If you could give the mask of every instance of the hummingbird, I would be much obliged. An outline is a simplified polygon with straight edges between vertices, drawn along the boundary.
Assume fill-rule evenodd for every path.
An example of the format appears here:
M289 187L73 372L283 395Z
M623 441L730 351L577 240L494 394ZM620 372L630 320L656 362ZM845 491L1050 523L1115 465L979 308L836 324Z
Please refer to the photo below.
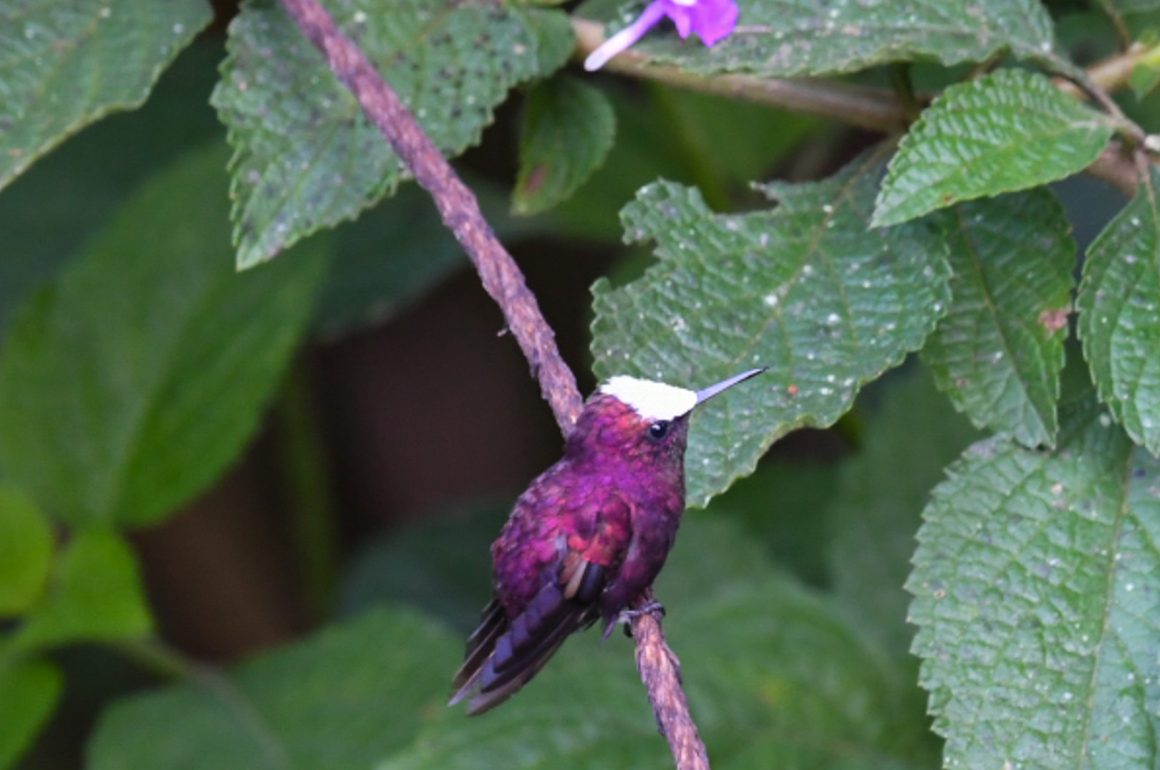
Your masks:
M660 605L630 611L631 604L651 587L672 548L685 505L684 456L691 411L722 392L766 370L757 367L697 391L628 376L615 376L604 382L586 402L566 441L562 458L531 482L518 500L492 547L494 599L482 611L480 624L467 640L465 661L454 677L451 706L468 698L467 714L480 714L496 706L518 691L543 667L569 635L602 619L606 638L617 624Z

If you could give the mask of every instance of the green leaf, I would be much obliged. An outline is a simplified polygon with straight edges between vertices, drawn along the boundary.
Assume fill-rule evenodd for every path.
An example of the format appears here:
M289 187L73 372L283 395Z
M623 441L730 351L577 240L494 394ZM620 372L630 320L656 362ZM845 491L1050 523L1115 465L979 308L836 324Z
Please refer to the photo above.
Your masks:
M861 621L863 632L880 639L885 649L897 658L906 660L914 630L905 623L910 598L903 589L923 509L930 497L930 492L943 477L944 469L978 434L936 390L927 371L916 366L884 379L880 407L866 419L863 448L840 466L833 502L825 513L833 537L829 544L828 560L834 593Z
M34 603L41 593L47 577L53 549L53 532L35 504L18 488L0 483L0 617L21 613Z
M941 321L923 351L924 360L933 370L938 386L976 426L1007 433L1026 446L1053 445L1057 428L1056 402L1059 395L1077 246L1070 235L1070 223L1052 194L1044 188L961 205L952 208L943 219L952 271L951 287L953 298L947 316Z
M547 210L569 197L602 163L611 147L615 130L615 116L611 104L602 92L575 78L561 76L537 84L527 96L520 143L519 172L513 196L513 211L522 214L532 214Z
M415 184L402 187L397 194L338 230L336 254L319 300L314 325L316 331L327 337L336 337L357 328L385 322L432 289L456 270L468 265L462 248L443 224L428 194Z
M213 674L189 684L129 698L113 705L102 715L89 748L86 766L96 770L190 770L198 768L249 770L272 767L373 769L383 756L408 744L421 725L445 711L444 703L462 646L446 630L409 612L380 610L331 628L307 640L256 659L227 676Z
M606 90L616 113L616 138L607 159L574 196L552 211L550 217L567 236L591 241L597 239L615 242L621 237L617 214L641 187L659 177L700 187L710 200L725 200L749 184L756 169L772 168L818 128L820 122L802 115L706 94L680 90L653 83L645 90L620 88L615 82Z
M162 69L212 20L212 9L205 0L171 0L162 4L151 0L104 0L79 4L71 0L6 0L0 7L0 189L9 183L35 160L83 126L112 111L134 108L143 103Z
M152 632L152 621L134 555L125 541L111 531L87 530L78 533L61 555L54 567L48 590L43 599L32 608L10 642L11 649L18 651L34 650L67 643L123 640L141 638Z
M207 101L216 79L216 66L223 56L223 44L204 36L186 48L160 77L145 106L131 112L113 115L83 130L23 173L11 189L0 195L0 231L4 239L3 257L0 261L0 335L19 302L57 273L68 262L148 176L192 146L196 146L221 133L221 127Z
M1107 144L1114 128L1110 119L1056 88L1046 77L1020 70L1007 69L948 88L926 111L903 139L879 195L872 222L876 226L900 223L954 203L1033 187L1070 176L1091 164Z
M517 698L534 701L536 709L515 701L488 715L488 719L443 719L437 728L425 731L414 747L384 760L376 770L486 770L491 767L518 770L560 766L576 770L610 768L641 770L664 770L673 764L651 718L647 717L649 707L631 669L612 670L599 663L590 669L587 676L563 676L557 667L541 675L538 689L523 692ZM554 694L570 693L570 698L541 698L546 687Z
M780 203L776 209L736 215L712 214L696 191L663 182L644 188L621 215L630 240L655 239L660 260L640 280L613 290L604 279L594 285L593 350L597 375L634 374L697 388L752 366L766 365L771 371L721 397L694 416L686 462L689 504L700 507L737 477L752 471L757 459L776 438L799 426L832 424L850 405L858 388L920 346L949 301L944 247L922 223L878 232L866 228L882 167L881 150L857 161L825 182L798 185L772 184L763 190Z
M1155 196L1160 174L1153 170L1132 201L1108 225L1089 248L1077 301L1079 316L1078 332L1100 396L1132 437L1155 453L1160 453L1160 215Z
M14 321L0 360L0 461L11 479L26 488L46 511L74 525L107 522L142 524L156 521L213 480L236 455L255 428L264 402L276 385L310 312L329 252L317 245L274 268L243 276L234 274L228 236L224 148L215 146L193 154L146 185L52 289L35 296Z
M792 455L764 459L751 476L737 481L723 494L714 500L713 506L734 514L737 520L763 545L778 565L787 569L809 586L826 586L831 582L826 558L828 543L827 521L818 512L828 509L836 492L838 469L837 463Z
M1140 42L1146 45L1155 45L1160 38L1160 2L1152 8L1142 8L1137 12L1122 15L1124 25L1127 29L1128 35L1132 40Z
M1160 67L1153 63L1140 62L1133 69L1129 81L1132 90L1137 99L1142 100L1148 96L1160 83Z
M934 766L920 705L909 695L910 684L870 637L838 605L779 576L721 593L666 624L667 635L680 652L685 686L711 755L724 767L867 768L922 768Z
M717 594L727 595L736 591L739 586L748 586L767 578L784 578L784 574L773 567L764 544L754 538L745 530L729 520L734 512L716 502L706 510L687 513L681 526L676 543L655 586L657 597L672 610L666 621L678 622L685 610L712 601ZM786 578L787 585L797 582Z
M921 683L929 692L936 730L947 737L944 764L951 767L1090 768L1108 769L1154 767L1160 759L1154 737L1160 729L1160 682L1155 665L1160 632L1160 461L1132 444L1089 397L1062 411L1060 445L1055 452L1034 451L1000 437L976 444L955 463L926 510L908 588L915 596L910 613L920 628L913 649L923 658Z
M576 39L567 15L563 12L534 9L525 9L519 13L520 22L525 25L535 39L535 52L537 61L535 65L535 77L540 78L548 76L565 66L576 47Z
M1136 57L1129 79L1129 83L1137 100L1144 100L1160 83L1160 47L1154 44L1142 54ZM1160 3L1157 3L1157 9L1160 10Z
M382 323L406 309L457 270L469 266L461 245L443 223L428 193L413 183L401 187L398 193L337 231L336 255L319 301L314 325L315 331L327 337L332 337L362 326ZM509 192L498 185L468 176L465 180L472 189L488 222L504 242L510 244L546 229L547 223L514 217L508 212Z
M16 662L7 663L0 662L0 770L12 767L54 711L63 687L63 676L57 667L48 661L36 659L27 659Z
M378 603L409 603L463 632L470 632L478 623L480 609L490 600L491 574L490 544L497 536L510 508L510 503L466 514L461 510L432 517L422 525L384 536L365 549L346 571L341 587L340 612L348 617Z
M1052 19L1038 0L893 0L879 3L862 0L834 0L822 4L811 0L753 0L740 4L739 30L709 50L694 39L682 40L670 32L655 32L633 49L658 61L672 62L694 72L741 71L772 77L837 74L890 62L931 58L945 65L984 61L1008 49L1018 56L1036 58L1053 50ZM641 10L642 3L619 4L615 15L590 2L581 9L581 14L604 21L617 20L616 28L627 25Z
M350 218L393 191L406 172L380 132L368 122L354 98L327 68L323 59L274 0L250 0L230 27L229 56L213 100L234 144L232 192L239 266L247 267L272 257L307 234ZM514 85L559 68L570 51L572 34L565 15L556 11L461 3L456 0L372 0L362 5L330 3L336 23L362 47L445 155L452 156L477 143L495 108Z

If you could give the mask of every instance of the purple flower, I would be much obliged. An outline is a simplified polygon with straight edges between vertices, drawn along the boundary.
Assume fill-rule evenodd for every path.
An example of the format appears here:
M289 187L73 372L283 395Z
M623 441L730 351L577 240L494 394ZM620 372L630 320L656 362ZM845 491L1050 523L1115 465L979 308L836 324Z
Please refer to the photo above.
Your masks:
M674 23L681 38L687 38L691 32L696 33L706 46L711 46L732 33L736 25L739 13L735 0L652 0L638 18L630 25L611 37L588 56L584 63L585 69L591 71L598 69L614 56L632 46L663 18L667 17Z

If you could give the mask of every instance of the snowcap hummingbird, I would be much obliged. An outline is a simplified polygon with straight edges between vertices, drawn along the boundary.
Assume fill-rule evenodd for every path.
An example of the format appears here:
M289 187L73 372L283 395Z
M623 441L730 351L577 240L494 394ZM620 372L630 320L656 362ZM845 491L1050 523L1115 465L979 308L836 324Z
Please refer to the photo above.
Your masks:
M630 605L652 585L673 545L685 503L684 462L689 416L694 409L725 390L766 370L758 367L697 391L626 376L611 377L588 399L566 441L563 457L535 479L518 499L492 550L494 599L485 607L480 624L468 639L465 660L454 679L451 706L469 697L468 714L478 714L493 708L524 686L545 664L569 635L603 618L606 636L618 621L631 616Z

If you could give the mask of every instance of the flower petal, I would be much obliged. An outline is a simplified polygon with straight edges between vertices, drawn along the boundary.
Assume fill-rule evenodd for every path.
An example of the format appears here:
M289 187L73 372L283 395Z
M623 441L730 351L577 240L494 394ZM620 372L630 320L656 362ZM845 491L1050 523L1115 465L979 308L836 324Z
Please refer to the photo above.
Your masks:
M667 17L673 22L680 37L684 39L695 32L706 46L711 46L733 33L740 13L735 0L652 0L637 19L627 27L611 37L589 55L584 62L585 70L592 71L601 68L609 60L634 44L663 17Z
M693 15L693 30L701 39L706 46L711 46L733 33L740 13L735 0L698 0L695 6L690 9Z
M698 3L682 3L675 0L662 0L663 12L674 24L680 37L684 39L688 37L690 33L694 29Z
M670 0L653 0L633 23L611 37L596 49L585 59L584 68L588 71L593 71L599 69L610 59L628 48L636 42L666 14L666 6Z

